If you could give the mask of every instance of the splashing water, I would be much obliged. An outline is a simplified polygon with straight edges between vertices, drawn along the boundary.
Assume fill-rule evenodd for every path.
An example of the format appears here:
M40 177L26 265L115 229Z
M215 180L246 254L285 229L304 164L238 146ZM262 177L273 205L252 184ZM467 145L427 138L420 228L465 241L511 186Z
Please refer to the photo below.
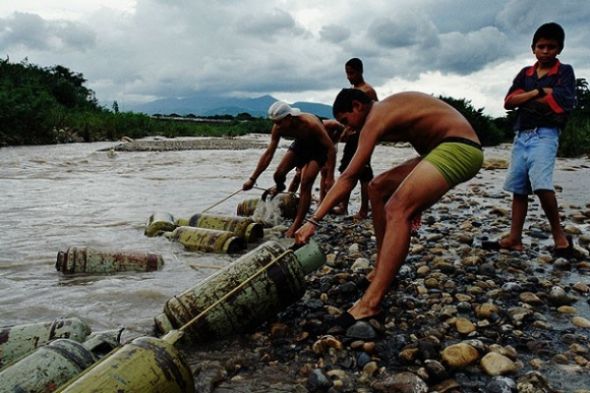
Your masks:
M266 201L260 200L257 204L252 216L253 220L257 222L262 222L266 226L275 226L281 224L284 220L281 215L280 203L281 203L280 199L275 197L276 198L267 198Z

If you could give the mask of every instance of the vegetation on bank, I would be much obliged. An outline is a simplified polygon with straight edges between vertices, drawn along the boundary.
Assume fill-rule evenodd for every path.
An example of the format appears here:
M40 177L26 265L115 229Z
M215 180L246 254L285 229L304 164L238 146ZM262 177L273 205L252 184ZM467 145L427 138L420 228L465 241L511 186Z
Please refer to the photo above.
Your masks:
M149 116L144 114L120 111L115 101L110 109L99 105L93 91L84 86L86 81L82 74L73 72L62 66L42 68L24 61L20 63L11 63L7 60L0 60L0 146L12 145L117 140L124 136L135 138L156 135L171 137L184 136L236 136L256 132L270 132L271 124L268 119L254 118L246 113L235 116L221 115L203 119L193 115L181 116L174 114ZM586 79L577 79L578 105L560 139L560 156L576 156L590 153L590 91ZM513 134L511 127L514 113L508 112L505 117L493 118L484 114L482 108L475 108L469 100L446 97L439 97L460 111L473 125L484 145L489 146L511 141Z

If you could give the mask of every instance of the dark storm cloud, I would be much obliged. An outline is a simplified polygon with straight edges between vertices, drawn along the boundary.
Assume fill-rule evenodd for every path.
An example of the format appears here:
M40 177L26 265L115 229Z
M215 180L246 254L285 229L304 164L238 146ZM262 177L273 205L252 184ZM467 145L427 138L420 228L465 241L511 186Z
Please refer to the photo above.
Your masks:
M293 17L288 13L279 9L275 9L270 12L259 13L246 15L237 19L236 30L239 33L243 33L251 35L260 36L271 38L278 33L287 33L300 34L304 31L297 26Z
M415 46L426 48L438 45L438 33L434 24L429 20L421 16L414 14L399 15L395 18L379 18L374 20L368 28L368 37L381 46L388 49Z
M95 42L95 34L86 26L72 22L66 21L48 21L35 14L15 12L11 17L0 19L0 46L7 48L18 46L38 50L85 50L94 46Z

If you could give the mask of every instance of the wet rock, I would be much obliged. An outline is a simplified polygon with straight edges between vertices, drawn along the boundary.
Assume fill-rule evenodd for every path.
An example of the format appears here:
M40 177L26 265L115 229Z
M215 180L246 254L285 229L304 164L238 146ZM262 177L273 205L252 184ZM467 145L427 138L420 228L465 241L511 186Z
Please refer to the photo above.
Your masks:
M465 367L471 364L479 359L479 352L473 346L463 343L459 343L446 347L442 352L442 361L451 367L456 368L460 368Z
M516 382L510 378L504 377L495 377L486 385L485 390L488 393L512 393L516 391Z
M360 257L355 260L355 261L351 267L351 271L356 272L360 272L365 271L370 269L370 263L368 259Z
M554 306L569 305L577 301L575 297L570 296L564 289L558 286L553 286L550 291L548 297L548 302Z
M442 381L448 378L448 373L446 369L443 364L436 360L429 359L424 362L424 365L429 377L429 381L436 382Z
M382 380L375 382L370 386L377 392L389 393L393 392L398 393L427 393L429 389L427 384L420 378L416 375L410 372L402 372L391 376L389 376Z
M583 317L575 316L577 317L573 317L571 321L574 326L581 328L590 328L590 320L587 319Z
M495 352L490 352L481 359L480 364L482 368L488 375L493 376L497 376L515 372L518 369L515 363L507 357Z
M332 385L331 380L323 373L321 369L314 369L308 377L307 382L307 387L310 392L320 392L327 391Z
M363 321L358 321L348 328L346 332L346 337L352 338L366 340L374 339L377 335L375 330L370 323Z
M498 313L498 306L492 303L483 303L485 304L478 305L476 308L476 314L478 318L489 318L493 315Z
M543 301L535 294L531 292L522 292L519 296L519 298L522 302L533 305L539 305L543 304Z
M343 344L337 339L334 336L328 335L321 337L312 345L312 350L317 354L322 354L326 352L331 348L332 348L338 351L343 348Z
M474 324L469 320L465 318L457 318L455 322L455 326L458 332L466 335L477 330Z

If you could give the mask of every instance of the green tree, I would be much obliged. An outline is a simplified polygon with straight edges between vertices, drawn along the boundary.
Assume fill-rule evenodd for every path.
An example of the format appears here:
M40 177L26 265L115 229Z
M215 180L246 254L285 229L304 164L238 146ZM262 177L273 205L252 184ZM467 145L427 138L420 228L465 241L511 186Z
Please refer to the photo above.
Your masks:
M452 106L460 112L469 122L477 134L483 146L488 146L495 145L503 141L504 137L503 131L499 129L491 117L483 114L483 108L476 109L471 103L471 101L464 99L457 99L449 97L440 96L439 98Z

